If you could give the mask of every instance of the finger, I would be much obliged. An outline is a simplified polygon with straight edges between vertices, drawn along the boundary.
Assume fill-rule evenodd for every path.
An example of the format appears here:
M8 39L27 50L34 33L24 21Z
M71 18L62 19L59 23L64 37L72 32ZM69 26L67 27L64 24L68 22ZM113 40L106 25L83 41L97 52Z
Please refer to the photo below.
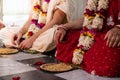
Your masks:
M60 41L61 43L63 41L64 35L65 34L61 34Z
M108 34L107 39L106 45L108 45L108 47L111 39L111 38L110 34Z
M22 36L18 36L17 40L16 40L19 45L21 37Z
M106 33L105 37L104 38L105 41L108 37L109 33L110 32Z
M23 49L24 47L23 42L21 42L18 47L18 48Z
M110 34L109 36L110 32L111 31L108 31L105 36L104 39L105 41L106 39L106 45L110 44L109 43L110 37L109 39Z
M55 41L57 45L59 42L60 33L58 32L57 32L55 37Z
M108 42L110 48L111 47L112 47L115 42L116 39L113 35L110 39L109 44Z
M117 46L119 47L120 45L120 40Z
M116 47L119 42L119 37L116 37L116 38L112 47Z

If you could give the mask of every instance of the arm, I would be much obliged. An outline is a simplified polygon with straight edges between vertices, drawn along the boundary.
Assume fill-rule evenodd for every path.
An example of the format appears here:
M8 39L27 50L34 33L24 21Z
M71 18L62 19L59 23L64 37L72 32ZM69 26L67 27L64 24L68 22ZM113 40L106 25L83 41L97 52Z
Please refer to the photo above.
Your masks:
M28 39L27 39L20 43L19 48L26 49L30 48L35 40L36 40L36 37L37 39L39 35L50 28L54 27L52 26L56 24L61 24L66 17L65 13L58 9L56 9L51 20L49 20L51 21L47 23L39 32L35 34L31 37ZM28 44L29 43L31 44Z
M64 14L61 10L57 9L54 13L52 20L49 21L51 22L49 22L37 33L30 38L32 38L36 39L39 35L50 28L54 27L52 26L56 24L58 25L62 23L62 22L66 17L65 12Z
M81 29L82 28L83 20L85 19L81 18L79 19L78 19L72 22L64 24L64 25L61 26L65 28L67 29L65 30L72 29Z
M26 33L31 23L31 13L28 19L23 26L19 32L20 33L22 33L22 35Z
M32 19L32 10L30 12L28 20L25 23L22 28L19 30L19 32L15 33L12 37L11 41L13 43L13 45L16 45L20 43L20 40L23 34L24 35L27 31L31 23L31 19ZM31 0L31 7L32 7L32 2L33 0ZM32 8L31 8L32 9Z
M32 11L33 3L32 2L35 0L31 0L31 4L31 8L28 20L27 20L19 32L20 33L22 33L22 35L25 34L30 26L32 18Z
M82 18L80 19L79 19L75 21L69 23L63 24L65 25L60 25L58 28L55 36L55 40L56 44L60 42L62 42L63 39L66 34L66 31L70 29L81 29L82 27L83 22L83 18Z

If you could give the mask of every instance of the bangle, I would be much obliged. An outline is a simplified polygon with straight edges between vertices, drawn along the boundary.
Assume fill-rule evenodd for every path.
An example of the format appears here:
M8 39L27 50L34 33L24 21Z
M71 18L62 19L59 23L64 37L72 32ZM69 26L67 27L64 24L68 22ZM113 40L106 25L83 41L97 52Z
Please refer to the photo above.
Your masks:
M116 28L120 29L120 25L116 25Z
M57 29L57 30L62 29L66 31L68 30L68 29L62 26L59 26Z

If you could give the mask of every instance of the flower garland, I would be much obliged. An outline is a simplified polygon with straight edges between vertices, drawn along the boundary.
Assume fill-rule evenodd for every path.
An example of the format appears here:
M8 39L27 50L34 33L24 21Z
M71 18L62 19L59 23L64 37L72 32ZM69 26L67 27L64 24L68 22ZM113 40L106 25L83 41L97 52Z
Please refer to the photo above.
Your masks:
M40 0L34 0L33 5L32 14L32 18L30 27L29 28L27 33L26 31L26 34L22 37L26 38L29 38L30 37L35 33L39 31L39 30L45 26L47 13L48 7L50 0L42 0L44 1Z
M110 0L88 0L88 2L85 10L84 17L83 30L81 31L79 40L78 40L79 42L77 46L78 48L74 50L73 55L72 62L75 64L79 64L81 63L83 59L83 55L86 51L90 49L94 42L94 38L96 33L101 30L104 23L105 17L105 13L108 7L109 1Z

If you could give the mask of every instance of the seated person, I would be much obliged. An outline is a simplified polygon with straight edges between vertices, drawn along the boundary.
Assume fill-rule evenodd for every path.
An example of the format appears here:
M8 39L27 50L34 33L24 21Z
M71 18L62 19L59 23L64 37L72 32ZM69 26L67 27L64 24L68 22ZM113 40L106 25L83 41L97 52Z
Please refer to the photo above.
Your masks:
M0 29L4 28L5 26L3 22L3 21L0 20Z
M71 0L32 0L31 2L33 5L31 13L29 17L29 18L25 24L21 29L15 28L9 29L10 31L7 31L8 35L6 35L4 35L9 37L7 37L5 42L3 39L3 41L5 44L6 45L18 46L18 48L23 49L32 49L40 51L40 52L49 51L55 48L55 46L53 38L56 28L55 24L56 25L63 24L72 20L73 18L71 17L74 10L74 6L70 5L67 4L70 3ZM9 39L9 41L7 41L9 38L12 38L12 44ZM13 34L12 36L13 37L9 36L9 32L11 33L10 35ZM5 29L1 30L5 32ZM69 9L70 8L72 9Z
M88 0L84 14L84 18L79 19L73 22L62 25L59 26L56 33L55 39L57 46L57 50L55 55L57 59L58 60L63 61L67 63L72 63L76 65L79 65L85 70L89 73L96 75L113 77L118 76L120 76L120 4L119 6L120 0Z

